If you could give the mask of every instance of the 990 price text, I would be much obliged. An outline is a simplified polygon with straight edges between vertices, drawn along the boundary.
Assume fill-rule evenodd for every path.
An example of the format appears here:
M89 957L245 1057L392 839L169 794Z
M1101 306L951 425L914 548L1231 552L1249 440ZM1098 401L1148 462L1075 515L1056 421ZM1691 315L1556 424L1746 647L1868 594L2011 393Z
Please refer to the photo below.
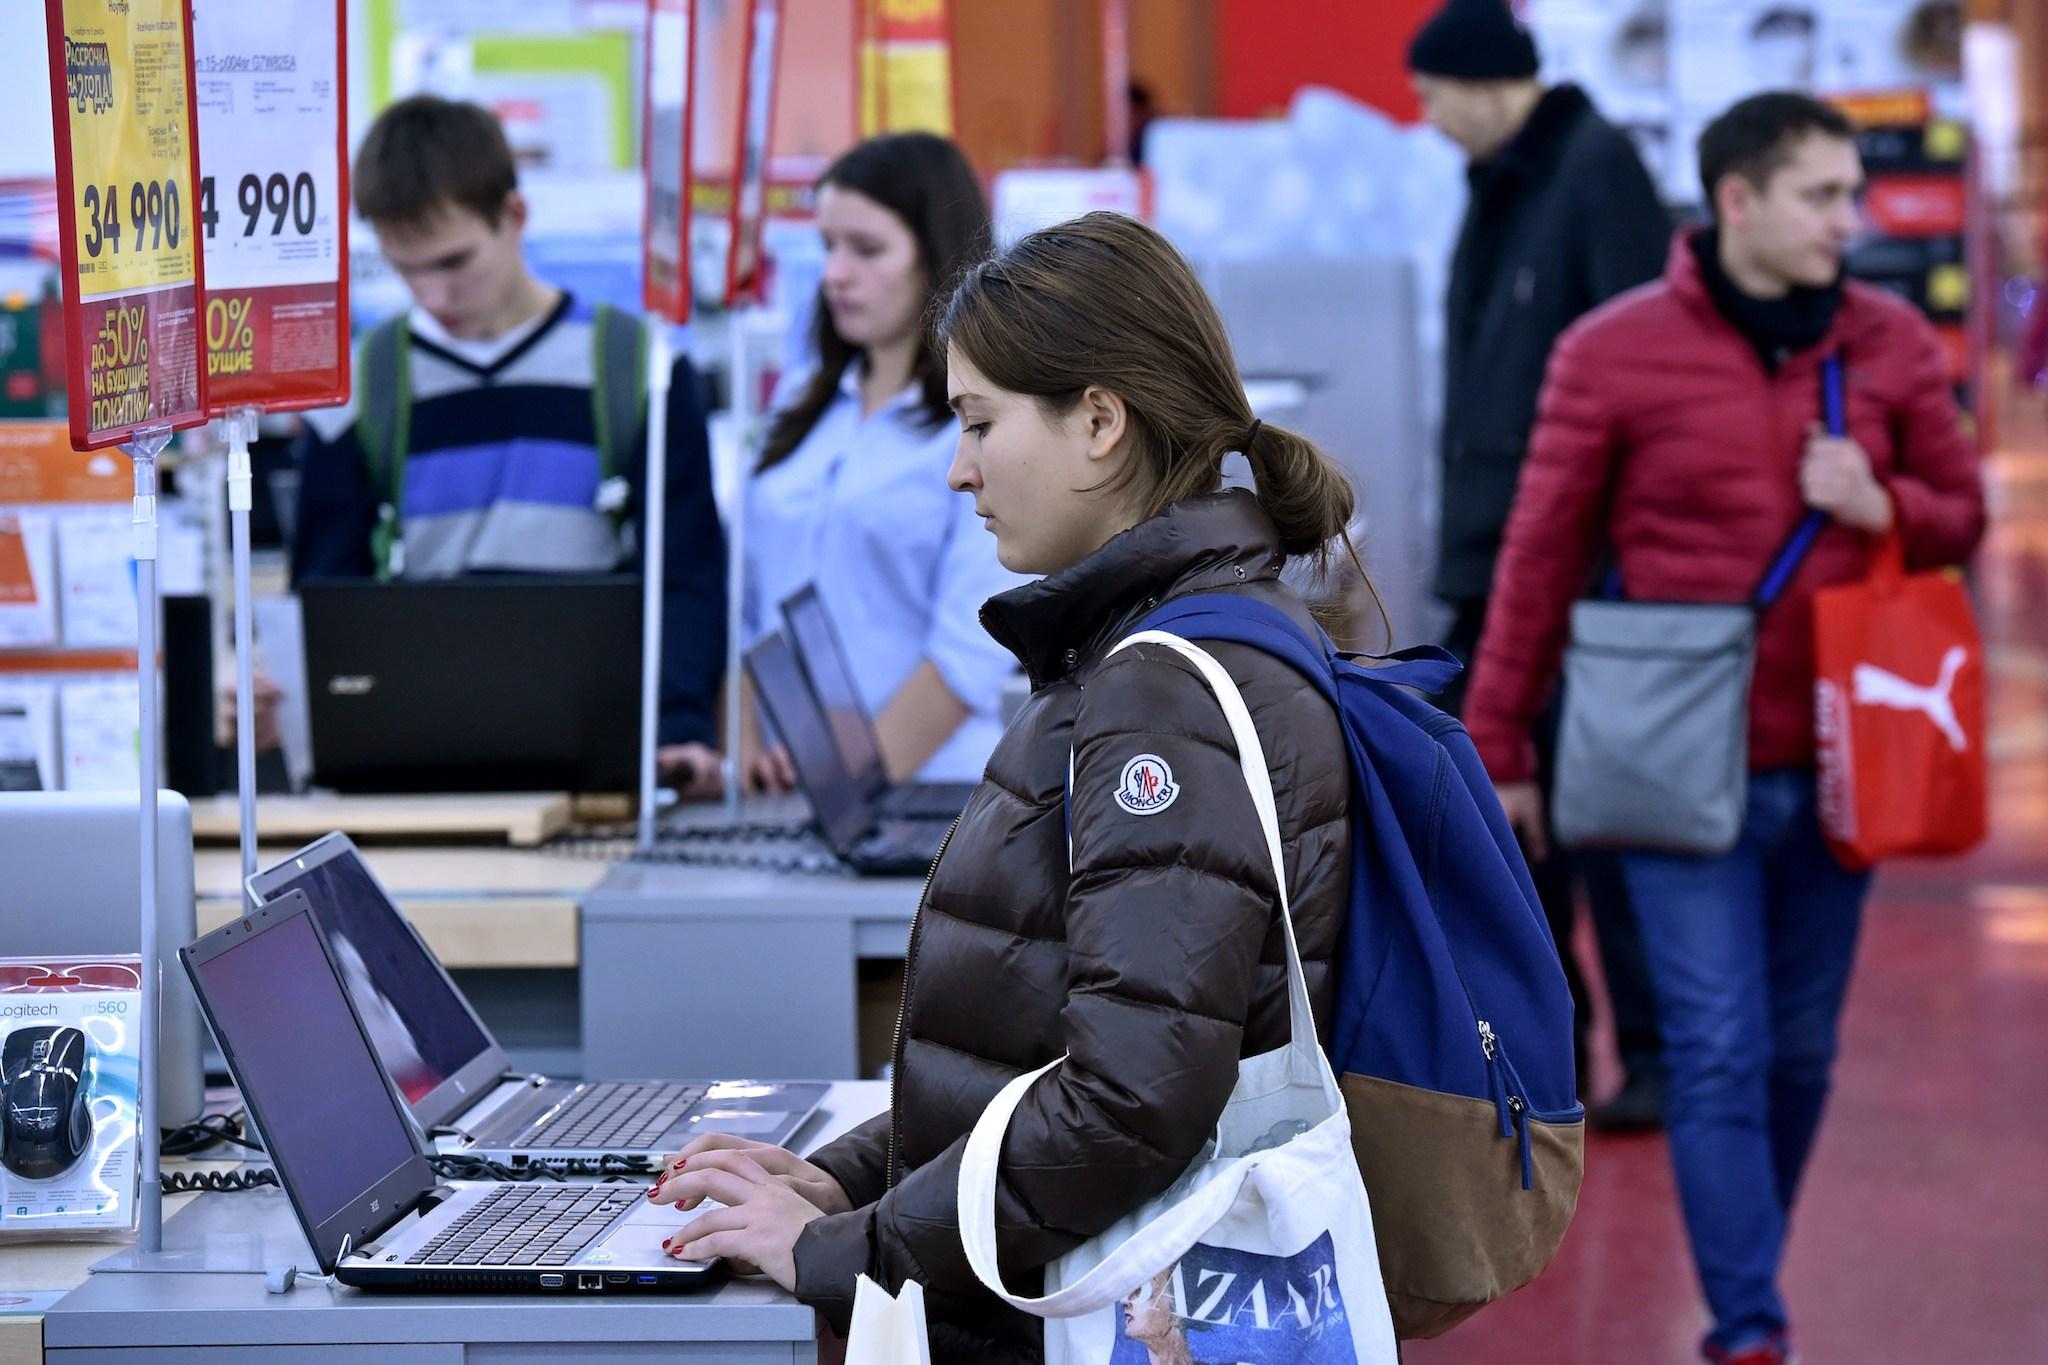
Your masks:
M175 182L137 182L127 187L127 220L134 228L126 248L134 253L149 249L178 248L181 238L181 204ZM97 258L106 250L118 255L123 249L120 185L105 186L87 185L82 195L84 246L88 258Z
M237 183L237 205L245 217L241 237L254 237L266 212L270 215L269 236L282 235L288 218L295 235L304 236L312 234L317 220L317 192L311 173L301 172L294 179L277 172L264 177L254 173L243 175ZM220 214L216 206L214 177L203 177L200 187L200 218L208 240L215 236Z

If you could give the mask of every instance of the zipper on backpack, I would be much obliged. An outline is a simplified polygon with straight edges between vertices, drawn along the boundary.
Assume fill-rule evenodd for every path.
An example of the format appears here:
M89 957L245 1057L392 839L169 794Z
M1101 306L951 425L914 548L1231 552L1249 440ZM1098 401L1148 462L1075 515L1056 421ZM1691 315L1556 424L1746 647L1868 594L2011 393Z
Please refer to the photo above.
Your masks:
M1475 1022L1486 1061L1500 1124L1499 1137L1518 1137L1522 1170L1522 1185L1525 1190L1533 1189L1533 1162L1527 1104L1518 1093L1519 1083L1505 1057L1490 1021L1480 1019Z

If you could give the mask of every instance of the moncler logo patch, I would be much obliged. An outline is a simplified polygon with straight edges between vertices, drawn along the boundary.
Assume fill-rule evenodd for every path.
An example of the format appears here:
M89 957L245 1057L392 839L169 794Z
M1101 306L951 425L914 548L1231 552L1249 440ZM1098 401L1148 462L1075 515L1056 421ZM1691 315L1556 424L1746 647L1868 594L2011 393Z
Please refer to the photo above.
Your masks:
M1128 813L1140 816L1156 815L1170 807L1181 793L1174 781L1172 771L1165 761L1156 755L1142 754L1133 758L1125 765L1115 798L1119 806Z

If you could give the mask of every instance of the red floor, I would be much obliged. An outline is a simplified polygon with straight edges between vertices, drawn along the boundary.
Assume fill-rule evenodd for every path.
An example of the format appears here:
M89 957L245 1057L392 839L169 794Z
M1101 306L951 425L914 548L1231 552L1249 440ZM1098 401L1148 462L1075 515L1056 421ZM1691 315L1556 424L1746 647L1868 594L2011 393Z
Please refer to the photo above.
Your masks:
M1975 578L1990 664L1993 838L1969 860L1886 869L1873 898L1848 1009L1835 1097L1795 1224L1783 1283L1805 1365L2028 1365L2048 1361L2048 874L2048 437L2031 411L1989 470L1994 521ZM1557 1263L1534 1284L1437 1341L1408 1346L1407 1365L1578 1365L1686 1365L1704 1325L1662 1139L1594 1139L1588 1142L1586 1180L1577 1216Z

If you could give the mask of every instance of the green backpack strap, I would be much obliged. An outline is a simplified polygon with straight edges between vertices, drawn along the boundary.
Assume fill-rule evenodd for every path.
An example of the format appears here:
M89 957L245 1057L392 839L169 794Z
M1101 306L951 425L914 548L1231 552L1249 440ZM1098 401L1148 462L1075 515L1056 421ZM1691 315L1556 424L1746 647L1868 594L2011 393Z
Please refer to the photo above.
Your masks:
M593 369L592 402L600 469L598 507L608 515L616 531L623 527L629 511L629 485L623 473L640 441L647 417L647 325L637 316L601 303L596 306L593 333Z
M385 581L404 572L401 514L406 464L408 460L412 398L409 319L403 314L376 327L364 337L358 348L356 384L358 403L357 434L372 487L380 499L377 523L370 536L376 580Z

